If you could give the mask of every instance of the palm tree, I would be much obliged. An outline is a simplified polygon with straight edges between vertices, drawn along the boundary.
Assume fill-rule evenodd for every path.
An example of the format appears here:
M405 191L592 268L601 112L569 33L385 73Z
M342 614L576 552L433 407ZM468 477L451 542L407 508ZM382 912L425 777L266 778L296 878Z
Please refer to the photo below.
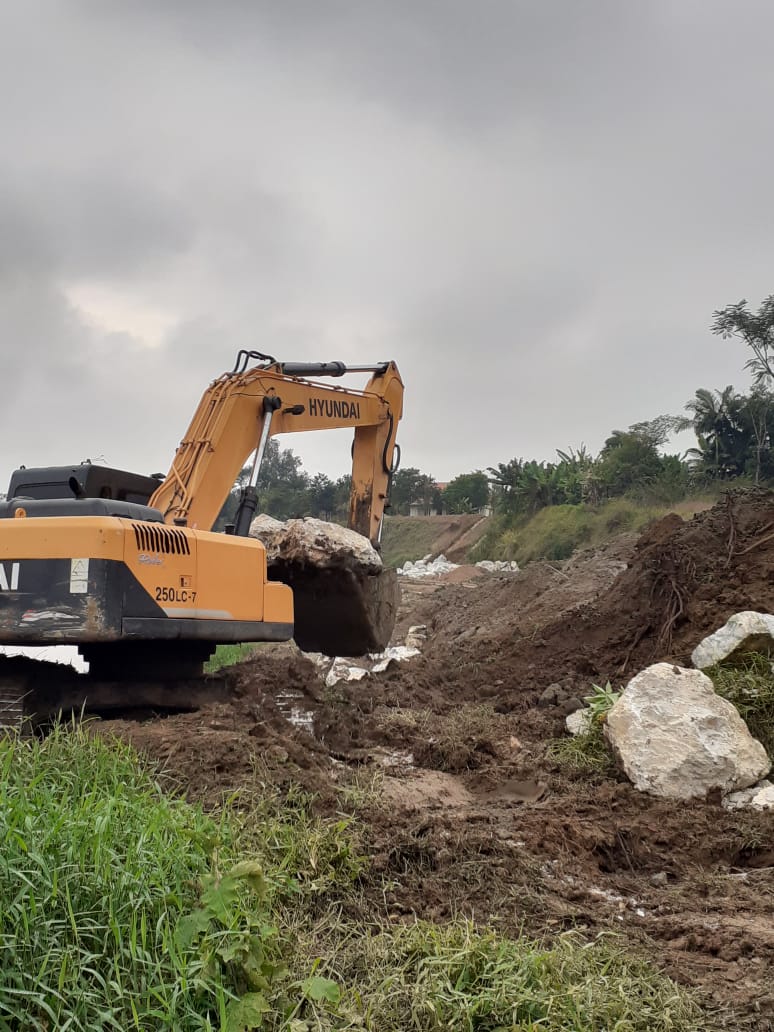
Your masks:
M706 467L708 457L712 455L715 463L706 470L716 476L721 476L721 455L725 458L730 457L734 450L732 441L733 429L731 418L731 411L734 399L733 387L729 385L722 392L698 388L694 399L687 403L686 409L693 414L692 422L699 444L699 449L703 462ZM695 453L698 449L690 449L689 454Z

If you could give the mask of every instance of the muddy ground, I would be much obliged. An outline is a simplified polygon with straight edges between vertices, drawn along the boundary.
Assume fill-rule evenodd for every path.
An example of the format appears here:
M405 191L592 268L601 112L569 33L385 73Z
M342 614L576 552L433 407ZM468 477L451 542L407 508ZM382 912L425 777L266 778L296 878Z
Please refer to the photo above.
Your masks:
M612 930L721 1012L726 1028L774 1030L774 814L727 813L716 800L675 804L637 794L622 777L575 774L552 759L550 744L563 734L563 719L595 682L623 683L650 662L666 658L683 663L698 640L742 608L774 612L774 496L733 496L687 523L669 516L639 538L624 536L605 549L578 555L566 563L534 564L516 575L487 575L465 567L440 580L405 584L399 633L414 623L428 626L424 655L367 681L325 688L311 661L289 648L269 648L229 673L231 698L194 714L103 722L104 730L123 736L158 760L183 791L211 806L225 793L299 784L317 795L317 806L328 813L356 801L363 848L371 858L360 919L444 919L461 913L512 931L549 936L574 928L589 937Z

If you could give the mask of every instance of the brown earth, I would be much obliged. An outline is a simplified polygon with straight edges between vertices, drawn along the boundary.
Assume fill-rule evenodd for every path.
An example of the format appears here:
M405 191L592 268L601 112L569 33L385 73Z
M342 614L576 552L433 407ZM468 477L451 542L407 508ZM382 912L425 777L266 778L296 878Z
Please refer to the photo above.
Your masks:
M102 728L127 738L161 762L170 778L192 797L214 805L225 793L262 791L262 786L298 784L315 793L324 812L342 807L342 786L370 784L359 803L361 844L373 860L364 884L362 919L441 919L464 913L511 931L550 936L571 928L590 936L611 931L701 995L727 1029L774 1030L774 994L769 973L774 957L774 813L728 813L714 800L678 805L639 794L620 777L572 773L552 759L549 744L563 734L563 718L594 683L610 679L617 687L648 663L664 658L684 663L699 640L742 608L774 612L774 495L736 495L685 523L676 515L655 523L639 540L627 535L605 549L580 554L565 563L536 563L516 575L484 575L467 567L439 580L404 584L400 630L422 622L429 631L423 656L371 679L326 689L310 660L289 648L268 649L230 672L231 699L195 713L141 721L104 721Z

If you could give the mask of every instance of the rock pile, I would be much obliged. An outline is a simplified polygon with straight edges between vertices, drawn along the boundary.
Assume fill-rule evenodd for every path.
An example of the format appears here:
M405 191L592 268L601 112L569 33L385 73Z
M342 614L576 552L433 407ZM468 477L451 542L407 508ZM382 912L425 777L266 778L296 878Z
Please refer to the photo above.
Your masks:
M398 575L412 580L438 576L458 568L458 564L450 562L444 555L440 555L433 560L432 553L421 559L404 563L397 571ZM504 561L482 560L475 563L476 567L490 573L510 573L519 572L519 565L514 561Z

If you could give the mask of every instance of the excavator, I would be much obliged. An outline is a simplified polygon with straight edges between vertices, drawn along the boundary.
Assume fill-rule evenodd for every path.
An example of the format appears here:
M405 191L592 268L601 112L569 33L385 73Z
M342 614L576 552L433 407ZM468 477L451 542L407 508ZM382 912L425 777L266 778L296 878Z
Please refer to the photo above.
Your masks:
M166 474L147 477L93 464L14 470L5 501L0 503L0 645L75 645L89 665L88 675L51 663L0 661L0 724L31 716L41 719L63 709L130 710L138 707L193 708L210 698L214 687L202 674L203 665L219 643L278 642L294 638L303 649L354 656L386 646L397 606L397 582L390 570L364 576L348 568L324 573L300 563L270 574L264 544L248 534L258 505L257 483L268 441L277 434L347 427L354 428L348 526L378 547L391 479L400 457L396 434L402 412L404 387L395 362L348 366L341 362L308 363L282 362L260 352L241 350L233 369L215 379L206 389ZM232 524L215 531L222 508L245 464L250 471ZM351 373L371 376L361 391L326 382Z

